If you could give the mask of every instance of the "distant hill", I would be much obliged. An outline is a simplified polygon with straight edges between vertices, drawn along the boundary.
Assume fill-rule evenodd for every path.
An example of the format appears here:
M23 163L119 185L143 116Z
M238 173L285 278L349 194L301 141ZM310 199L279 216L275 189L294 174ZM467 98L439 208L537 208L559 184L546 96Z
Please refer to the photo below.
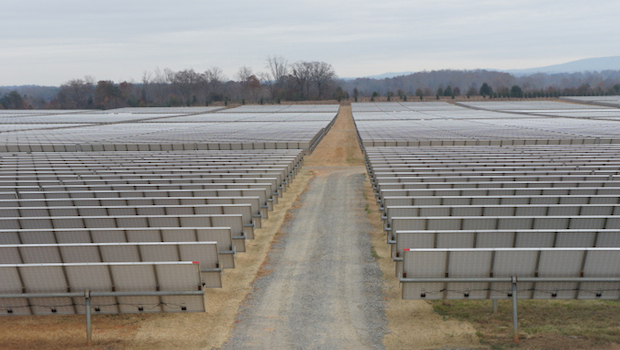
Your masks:
M598 72L609 70L620 71L620 56L612 56L610 57L602 57L585 59L554 65L534 68L506 70L502 69L485 69L483 70L492 71L505 72L518 77L540 73L550 74L565 73L574 73L590 71L591 72L597 71ZM390 72L377 75L360 77L359 78L365 78L381 80L383 79L414 74L415 72L406 71L408 72ZM343 78L345 80L353 80L358 78Z
M0 86L0 96L1 96L14 90L23 95L30 98L39 99L48 102L53 99L57 97L59 91L59 87L51 86L25 85L20 86Z
M344 77L340 79L344 80L348 80L346 81L357 79L374 79L378 80L394 78L394 77L410 75L415 73L416 72L411 72L407 71L409 72L390 72L377 75L368 76L360 77Z
M408 71L409 72L390 72L377 75L369 76L363 78L378 79L393 78L399 76L404 76L413 74L416 72L412 72Z
M559 73L574 73L590 71L591 72L597 71L599 72L607 70L613 70L620 71L620 56L607 57L591 58L568 62L566 63L541 67L524 69L504 70L499 70L518 76L530 75L538 73L554 74Z

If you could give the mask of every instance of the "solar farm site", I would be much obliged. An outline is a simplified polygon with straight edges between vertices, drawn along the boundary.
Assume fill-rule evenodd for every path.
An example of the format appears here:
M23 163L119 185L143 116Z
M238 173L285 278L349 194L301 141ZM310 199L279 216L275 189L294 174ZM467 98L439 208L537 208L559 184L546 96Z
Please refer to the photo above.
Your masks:
M10 349L41 348L63 349L100 348L174 348L271 349L275 348L436 349L492 349L519 343L527 348L618 348L620 279L620 109L583 99L584 103L549 101L355 103L351 105L284 105L178 108L128 108L104 111L0 111L0 316L0 347ZM582 309L593 319L587 336L572 328ZM543 323L567 323L560 335L539 330ZM542 317L535 310L557 309L570 304L562 319L553 319L555 310ZM494 330L478 328L482 322L494 325Z
M379 207L394 274L400 283L400 297L407 300L491 300L496 312L499 299L512 300L512 334L514 343L519 343L518 299L618 300L620 296L620 228L617 183L619 173L620 133L617 108L550 101L503 101L499 102L482 102L432 103L353 104L352 109L368 172Z

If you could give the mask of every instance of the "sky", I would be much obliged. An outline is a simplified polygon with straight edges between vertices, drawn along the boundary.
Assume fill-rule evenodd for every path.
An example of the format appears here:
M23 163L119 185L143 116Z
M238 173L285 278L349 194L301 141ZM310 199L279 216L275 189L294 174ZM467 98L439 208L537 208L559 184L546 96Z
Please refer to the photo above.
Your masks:
M593 57L620 56L620 32L618 28L620 1L528 0L510 1L474 0L411 0L351 1L299 0L295 1L263 0L198 1L124 0L91 1L77 0L23 0L2 2L0 13L0 86L19 85L61 85L69 80L90 76L97 80L140 81L145 71L168 68L177 71L192 68L199 73L216 66L232 80L241 66L248 66L258 73L266 70L266 58L275 55L284 57L289 61L322 61L332 64L339 77L358 77L393 72L451 69L513 69L538 67Z

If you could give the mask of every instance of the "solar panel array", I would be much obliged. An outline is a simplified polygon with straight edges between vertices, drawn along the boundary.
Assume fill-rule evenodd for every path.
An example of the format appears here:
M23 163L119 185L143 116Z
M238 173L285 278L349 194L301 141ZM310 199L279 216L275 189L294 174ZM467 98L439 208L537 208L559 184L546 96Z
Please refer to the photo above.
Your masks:
M486 102L457 102L455 105L484 110L517 112L520 111L534 111L557 110L596 110L601 108L599 107L581 104L575 104L556 101L490 101Z
M0 116L4 117L5 116L25 116L44 115L65 114L69 114L87 112L87 110L29 110L14 110L0 109Z
M618 198L620 191L620 123L613 120L599 120L594 117L553 117L544 113L617 113L616 109L543 101L539 102L485 102L467 103L470 108L454 106L448 108L438 103L426 107L424 112L435 118L399 118L401 114L414 115L402 108L391 112L395 104L355 104L353 109L360 142L364 150L368 169L382 214L387 241L391 246L396 275L401 279L404 299L472 298L512 298L511 284L519 279L518 298L591 298L618 299L620 294L620 208Z
M586 106L582 108L575 104L548 101L528 102L483 102L458 103L469 108L452 105L441 102L433 102L424 107L409 107L413 105L424 105L428 103L387 103L387 107L379 104L354 103L352 109L362 147L468 145L590 144L620 143L620 128L615 117L620 118L620 109Z
M419 276L419 283L403 283L403 299L493 299L512 298L513 292L511 279L517 272L521 281L516 291L516 297L523 299L620 299L620 292L617 267L620 262L620 248L481 248L477 249L408 249L404 251L405 261L403 281L410 275ZM494 272L490 277L489 271Z
M222 255L245 250L244 240L253 238L255 228L261 227L261 220L290 184L303 159L301 150L265 150L261 151L107 152L67 152L22 154L4 154L0 160L0 199L1 211L0 228L6 230L54 230L58 229L139 228L159 231L162 227L227 228L228 237L217 239L226 243L221 249ZM148 233L152 237L160 237L162 233ZM226 267L234 267L234 261L229 261ZM123 237L122 242L132 240ZM87 242L98 242L90 238ZM21 242L17 238L12 244ZM12 234L5 231L4 236Z
M63 127L67 126L80 125L113 124L117 123L134 122L144 120L158 119L168 116L176 116L179 114L164 114L155 116L143 114L119 113L85 112L87 113L58 114L50 115L26 116L22 115L16 116L6 116L0 115L0 125L25 125L29 126L36 125L46 125Z
M208 113L226 110L226 107L197 107L193 107L127 107L115 109L107 110L106 113L120 113L143 114L182 114L187 115L191 114Z
M188 312L205 310L204 297L205 288L222 288L222 272L235 266L235 255L246 251L246 240L253 238L298 173L305 154L311 151L334 121L339 106L309 107L291 108L292 113L264 113L260 110L244 113L214 113L218 108L126 109L99 112L20 114L0 113L0 150L0 280L0 315L61 314L89 313L151 312Z
M201 123L205 122L216 123L237 123L241 122L248 123L260 123L258 122L269 123L296 122L330 122L334 117L334 113L312 113L308 112L302 113L240 113L227 112L229 113L196 114L198 115L174 117L170 117L146 120L143 122L174 123ZM251 126L254 124L247 124ZM303 126L305 124L298 124Z
M339 105L315 105L279 106L245 106L224 110L218 107L140 108L126 108L101 112L90 112L40 113L20 114L16 111L4 111L0 116L0 152L49 152L82 151L110 151L211 150L293 149L312 150L331 126L339 110Z
M581 96L561 97L562 101L563 100L580 103L586 103L595 105L616 107L620 107L620 96Z
M339 109L339 105L327 104L319 104L315 105L311 104L305 105L246 105L221 111L224 113L332 113L338 113Z
M551 101L503 101L499 102L460 102L456 104L458 105L481 110L499 111L527 115L587 119L607 119L616 121L620 116L620 109L608 107L570 103ZM620 104L617 105L609 104L609 106L616 107L620 107Z
M201 281L199 264L189 261L180 262L115 262L11 264L0 264L0 276L3 283L0 286L0 299L2 315L36 315L85 314L84 291L88 291L97 296L93 298L91 309L101 314L118 313L189 312L198 312L205 311L204 297L201 290Z
M380 103L352 103L352 110L353 114L360 113L395 112L420 112L429 111L433 112L442 111L460 110L460 108L456 107L452 104L444 102L428 102L424 103L408 102L384 102Z

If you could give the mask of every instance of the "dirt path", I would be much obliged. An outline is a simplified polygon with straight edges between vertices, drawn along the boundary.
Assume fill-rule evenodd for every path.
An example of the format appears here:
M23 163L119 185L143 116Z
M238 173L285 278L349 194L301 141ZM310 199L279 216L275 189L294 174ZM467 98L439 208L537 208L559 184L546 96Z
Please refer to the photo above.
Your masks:
M291 213L291 218L283 227L255 284L253 292L245 301L230 340L223 348L228 349L250 348L259 349L287 348L322 349L381 349L387 322L383 313L382 273L372 255L369 233L372 227L367 223L363 191L365 173L356 139L349 108L345 109L329 133L303 167L313 172L315 176Z
M253 291L243 303L231 337L223 349L270 349L275 348L308 349L422 349L479 348L479 342L471 325L453 320L445 320L433 311L429 303L422 301L404 301L400 298L398 281L394 276L394 269L385 240L377 206L364 166L363 156L358 144L350 107L342 107L336 123L305 163L304 168L315 173L307 189L287 215L289 219L283 226L254 285Z
M224 349L253 348L257 349L294 348L315 349L377 349L382 347L383 331L386 323L383 315L382 274L372 257L368 232L369 226L364 223L363 199L360 192L365 175L356 168L339 168L319 173L311 182L307 191L299 200L300 207L292 211L293 217L281 230L282 236L273 246L261 277L254 283L254 291L244 304L232 338Z

